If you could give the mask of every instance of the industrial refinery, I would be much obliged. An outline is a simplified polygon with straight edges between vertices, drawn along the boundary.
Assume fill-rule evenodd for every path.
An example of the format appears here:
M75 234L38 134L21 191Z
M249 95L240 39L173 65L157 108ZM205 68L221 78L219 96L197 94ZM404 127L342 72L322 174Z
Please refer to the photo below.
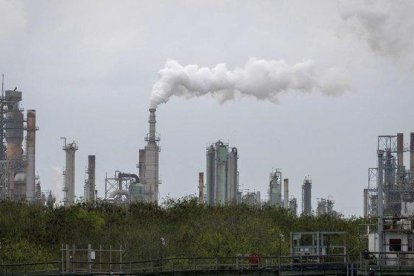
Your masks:
M36 110L27 110L25 119L24 112L20 105L22 98L22 92L15 89L13 90L7 90L2 93L0 100L0 137L1 141L6 141L0 144L0 199L21 200L26 200L29 202L41 201L42 197L40 190L40 182L36 176L35 158L36 150L36 133L37 129L36 122ZM23 145L24 137L26 136L24 148Z
M51 192L41 190L39 178L35 173L36 147L36 110L28 110L25 119L20 104L22 100L22 92L15 90L6 90L1 98L1 135L6 143L1 152L1 197L5 199L45 202L55 202ZM209 205L246 204L259 206L266 205L287 209L297 216L297 198L289 193L289 178L282 178L282 169L274 169L269 176L267 199L262 199L260 191L241 191L239 183L239 172L238 165L239 159L238 148L218 140L206 148L206 172L199 172L198 179L199 203ZM106 174L103 200L117 204L127 204L135 202L159 203L159 168L160 138L156 131L156 109L152 107L149 111L149 130L144 139L146 146L138 151L137 173L115 170L113 174ZM96 181L96 155L87 155L87 168L85 172L84 192L82 196L76 197L76 153L79 149L76 141L68 141L66 137L61 137L63 144L62 148L65 156L65 167L63 171L63 206L70 206L79 201L93 202L99 199ZM302 207L301 214L306 215L312 215L312 180L306 176L302 186ZM333 201L321 199L316 210L316 215L333 214ZM367 189L368 198L373 199L372 189ZM395 209L396 204L390 205L391 196L387 195L387 203ZM371 202L369 206L374 206L376 202ZM391 159L387 164L393 164ZM402 168L398 170L400 176Z

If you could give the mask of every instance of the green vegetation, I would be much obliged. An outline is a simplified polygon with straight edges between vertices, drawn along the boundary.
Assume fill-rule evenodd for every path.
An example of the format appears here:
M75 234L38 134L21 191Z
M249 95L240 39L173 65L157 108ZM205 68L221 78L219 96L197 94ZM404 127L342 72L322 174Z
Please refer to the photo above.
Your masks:
M21 202L0 202L0 262L7 263L60 260L60 250L62 243L86 248L89 243L96 248L100 245L117 247L122 246L125 250L124 260L134 260L157 259L162 257L231 256L242 253L257 252L262 255L278 255L280 251L285 255L289 254L289 239L291 231L346 231L349 254L357 256L366 246L366 241L360 239L361 227L366 221L360 218L347 219L327 216L317 217L308 216L296 218L284 209L268 207L260 208L246 205L213 207L199 205L194 197L175 201L169 200L161 206L139 203L123 206L119 206L101 202L94 204L78 204L69 208L60 207L56 208L32 205ZM284 235L285 241L280 243L280 234Z

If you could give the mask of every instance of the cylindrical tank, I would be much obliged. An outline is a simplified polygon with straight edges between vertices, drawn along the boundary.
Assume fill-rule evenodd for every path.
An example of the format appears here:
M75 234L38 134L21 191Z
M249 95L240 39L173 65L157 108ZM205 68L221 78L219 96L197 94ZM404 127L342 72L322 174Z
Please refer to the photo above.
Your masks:
M233 204L237 204L238 179L238 167L237 163L238 159L238 155L237 148L233 147L229 153L228 154L228 159L227 180L227 196L226 203Z
M144 201L144 185L140 183L131 183L129 186L130 201L133 202Z
M216 200L215 204L225 204L226 202L226 187L227 182L226 184L227 173L226 175L227 168L228 152L228 148L225 144L220 141L219 140L216 144L216 179L215 183L216 187L216 192L215 196Z

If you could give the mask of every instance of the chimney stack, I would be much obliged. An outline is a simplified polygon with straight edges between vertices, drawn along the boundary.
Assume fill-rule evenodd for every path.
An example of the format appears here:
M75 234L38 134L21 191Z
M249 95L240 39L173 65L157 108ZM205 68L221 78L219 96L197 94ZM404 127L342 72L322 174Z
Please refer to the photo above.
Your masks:
M64 143L63 150L65 151L66 155L66 166L64 174L64 188L63 190L65 195L64 198L64 204L65 206L69 206L73 204L74 203L75 195L75 153L78 149L78 145L74 142L67 144L66 143L66 138L61 138L64 139Z
M27 110L27 129L26 152L27 157L26 182L26 199L29 203L35 201L35 147L36 125L36 110Z
M203 172L199 172L199 187L198 185L199 191L199 203L202 204L204 203L204 174Z
M400 169L404 166L403 161L403 142L403 133L397 133L397 162L398 170L402 170Z
M88 197L88 201L95 201L96 197L95 199L95 155L88 155Z
M156 118L155 113L156 109L154 108L150 108L149 110L150 114L149 119L149 134L148 141L151 142L155 142L156 140Z
M289 208L289 179L285 178L284 181L284 208L287 209Z

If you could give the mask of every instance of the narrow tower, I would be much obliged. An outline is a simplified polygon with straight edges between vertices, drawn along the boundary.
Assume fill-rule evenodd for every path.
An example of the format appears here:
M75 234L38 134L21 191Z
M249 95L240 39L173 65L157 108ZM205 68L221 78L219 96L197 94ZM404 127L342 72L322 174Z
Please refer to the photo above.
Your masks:
M311 197L312 182L310 178L306 177L302 186L302 215L310 215L312 214Z
M36 200L35 193L35 153L36 127L36 110L27 110L27 131L26 150L27 160L26 183L26 199L28 202L32 202Z
M85 201L94 202L96 198L95 197L95 155L88 155L88 165L87 174L88 176L86 181L85 182Z
M148 110L150 111L149 120L149 132L146 137L147 144L145 147L145 156L143 159L145 163L144 174L144 182L146 202L158 203L158 198L159 190L158 192L159 178L159 148L158 143L160 139L156 134L156 114L155 116L156 108L152 108Z
M64 144L63 149L65 151L66 155L66 168L64 172L64 189L63 187L64 195L64 204L65 206L69 206L73 204L74 203L75 193L75 153L78 148L77 144L74 142L67 144L66 143L66 138L61 138L64 140Z

